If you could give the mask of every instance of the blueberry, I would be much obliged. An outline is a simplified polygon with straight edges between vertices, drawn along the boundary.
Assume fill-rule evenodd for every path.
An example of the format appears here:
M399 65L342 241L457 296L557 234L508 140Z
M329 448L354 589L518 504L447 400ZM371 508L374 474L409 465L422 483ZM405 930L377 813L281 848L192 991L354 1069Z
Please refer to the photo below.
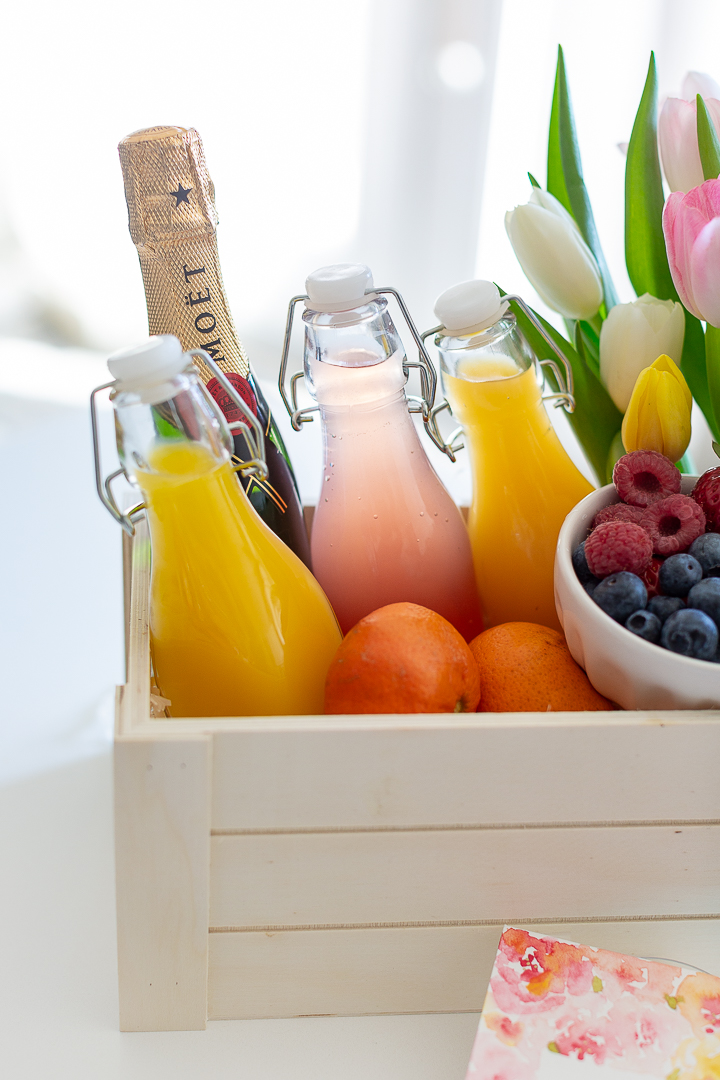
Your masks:
M701 610L686 608L669 616L662 629L661 644L668 649L686 656L712 661L718 648L718 629L712 619Z
M585 555L585 540L572 552L572 563L578 578L583 585L596 585L599 580L590 570Z
M595 589L599 583L599 579L594 579L593 581L585 583L583 587L588 595L592 597Z
M673 613L685 607L684 601L679 597L658 595L649 600L648 606L648 610L658 618L661 624Z
M647 607L647 589L639 577L627 571L622 571L605 578L598 584L593 593L592 598L610 617L624 624L628 617L638 610Z
M688 552L701 564L704 577L720 577L720 535L716 533L705 533L692 542Z
M636 635L652 643L657 643L660 638L662 626L660 619L648 610L638 610L629 616L625 623L626 628Z
M687 599L688 607L701 610L713 619L716 625L720 626L720 577L710 577L701 581L691 589Z
M665 560L659 570L658 584L663 592L669 596L678 597L685 597L691 588L701 580L703 575L703 569L701 563L691 555L687 553L673 554Z

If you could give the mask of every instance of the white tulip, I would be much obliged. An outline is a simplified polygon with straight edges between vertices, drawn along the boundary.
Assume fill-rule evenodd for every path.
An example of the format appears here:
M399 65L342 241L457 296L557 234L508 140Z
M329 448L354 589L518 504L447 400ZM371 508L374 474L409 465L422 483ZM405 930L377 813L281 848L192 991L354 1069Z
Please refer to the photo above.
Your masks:
M600 376L619 411L626 412L639 373L651 365L662 354L668 355L679 366L681 358L685 327L685 318L682 304L670 300L662 301L646 293L632 303L614 305L602 325L600 336Z
M507 213L505 217L505 227L515 253L526 276L548 307L571 319L589 319L596 314L603 299L602 279L594 256L585 242L575 221L556 198L547 192L534 187L529 202Z

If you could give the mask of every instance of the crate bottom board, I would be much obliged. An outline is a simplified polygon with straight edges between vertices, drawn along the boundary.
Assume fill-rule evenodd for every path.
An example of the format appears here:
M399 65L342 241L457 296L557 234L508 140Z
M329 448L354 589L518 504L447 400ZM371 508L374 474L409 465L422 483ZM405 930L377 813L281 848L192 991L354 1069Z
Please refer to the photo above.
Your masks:
M502 927L495 924L468 926L329 928L318 929L212 932L209 936L208 1020L481 1011ZM537 933L552 935L611 950L643 956L670 959L720 974L720 918L697 918L540 923L531 925Z

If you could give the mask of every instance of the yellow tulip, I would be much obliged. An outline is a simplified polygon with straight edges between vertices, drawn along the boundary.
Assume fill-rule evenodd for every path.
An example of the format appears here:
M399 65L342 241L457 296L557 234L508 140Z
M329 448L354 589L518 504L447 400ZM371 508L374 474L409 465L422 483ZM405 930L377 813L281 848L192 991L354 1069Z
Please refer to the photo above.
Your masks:
M622 440L626 451L643 450L653 450L663 454L675 463L681 459L690 441L692 396L684 377L674 361L668 355L660 355L651 366L642 370L638 376L622 423Z

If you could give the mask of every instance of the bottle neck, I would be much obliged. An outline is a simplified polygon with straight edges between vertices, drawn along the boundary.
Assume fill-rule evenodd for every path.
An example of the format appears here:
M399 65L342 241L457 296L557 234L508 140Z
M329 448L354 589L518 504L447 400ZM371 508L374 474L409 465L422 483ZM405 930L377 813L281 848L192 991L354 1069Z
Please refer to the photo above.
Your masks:
M139 255L146 296L150 334L175 334L184 349L204 348L224 371L247 377L250 365L236 332L224 290L216 242L217 215L214 203L214 187L208 172L200 136L193 128L163 127L136 132L122 140L118 148L124 181L131 236ZM200 362L196 362L199 374L206 384L212 373Z
M151 252L145 245L138 248L147 304L150 335L170 333L178 337L185 352L194 348L204 348L224 372L233 372L247 379L249 371L249 361L236 332L223 284L215 234L207 237L153 244ZM207 383L212 377L211 371L197 357L195 363L203 382Z
M194 458L202 471L228 462L232 452L232 442L229 430L217 405L199 381L198 375L191 366L159 385L144 387L140 390L117 389L111 395L116 418L116 434L119 457L128 478L145 490L147 475L167 472L167 463L173 459L180 460L183 453L187 462Z

